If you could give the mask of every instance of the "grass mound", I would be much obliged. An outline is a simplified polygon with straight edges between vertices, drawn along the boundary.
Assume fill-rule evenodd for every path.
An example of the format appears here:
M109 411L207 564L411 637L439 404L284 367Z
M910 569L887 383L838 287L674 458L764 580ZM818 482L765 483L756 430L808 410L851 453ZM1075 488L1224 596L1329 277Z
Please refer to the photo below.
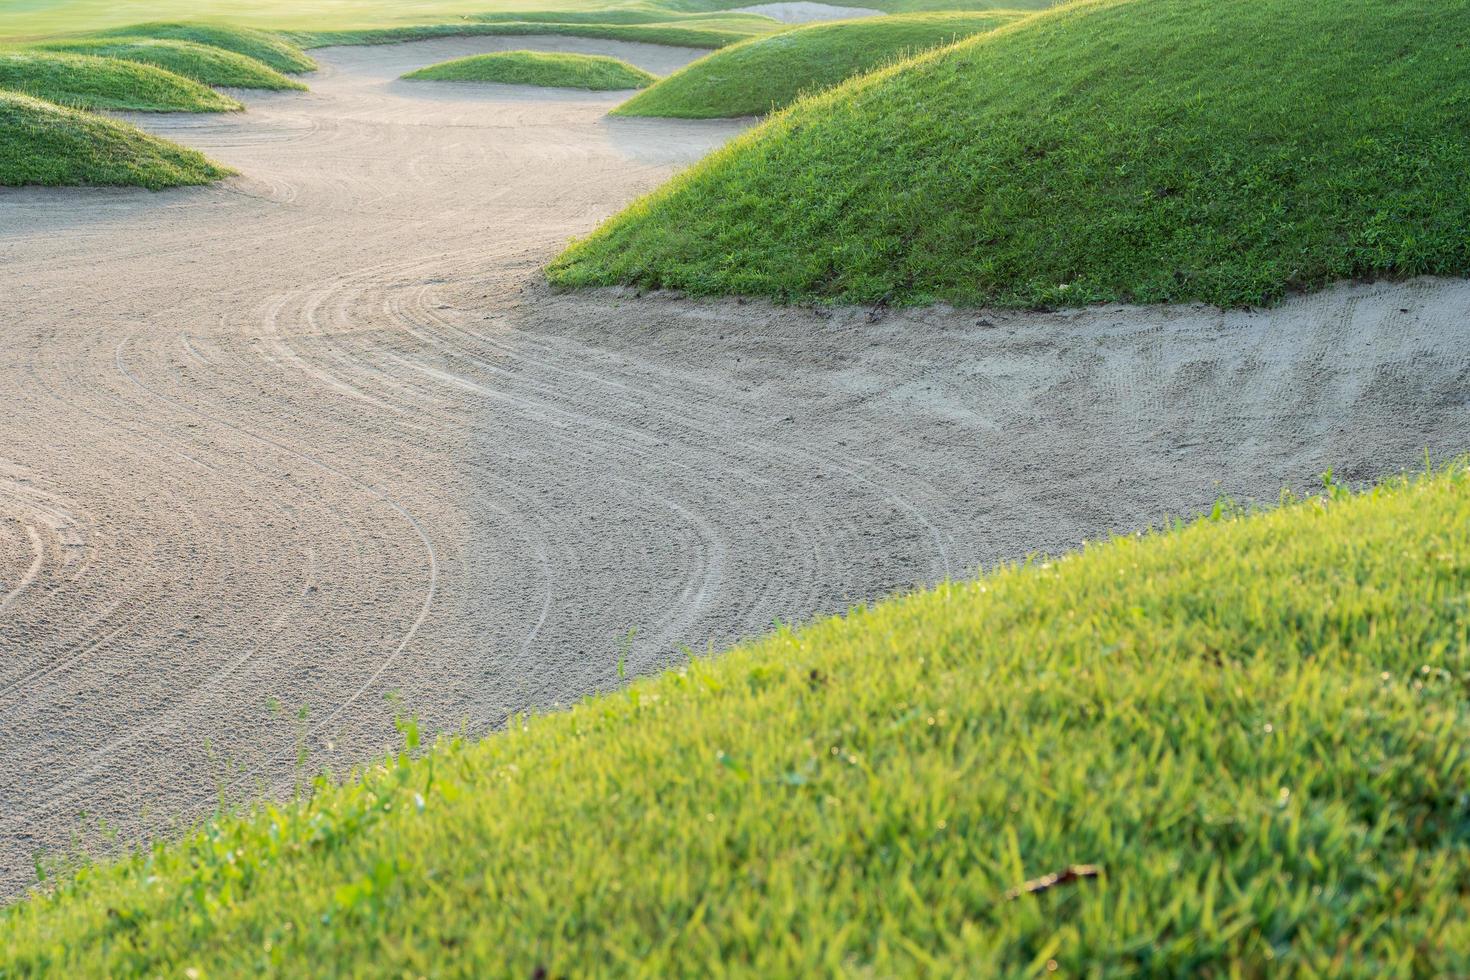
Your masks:
M243 106L235 100L199 83L151 65L85 55L44 52L0 52L0 90L19 92L52 102L82 109L125 110L165 112L212 112L241 110Z
M1226 305L1256 304L1339 279L1470 273L1470 46L1470 0L1436 5L1436 30L1423 30L1422 7L1413 0L1096 0L1057 8L799 103L613 219L553 263L551 280L566 285L626 283L707 292L864 302L1031 305L1199 300Z
M61 185L141 186L153 189L209 183L227 176L230 171L209 161L202 154L152 136L131 125L48 103L28 96L0 91L0 186Z
M1023 15L1010 11L985 14L914 14L815 25L757 38L724 49L688 65L619 107L614 115L696 118L736 117L762 114L787 106L803 94L814 93L908 55L990 30Z
M606 91L642 88L656 81L657 77L625 61L611 57L526 51L509 51L460 58L430 66L404 75L404 79L467 82L485 82Z
M570 9L501 11L472 14L468 20L485 23L508 22L541 23L626 24L671 23L720 19L756 30L769 19L756 14L717 10L695 10L680 12L665 6L640 5L634 6L577 10Z
M521 20L500 20L495 15L447 24L346 30L332 30L292 33L292 37L307 47L392 43L450 36L525 36L546 35L594 38L700 48L718 48L780 29L781 25L767 18L741 14L681 15L664 13L661 19L649 19L648 13L608 11L583 16L562 12L537 16L530 14L505 15L528 18Z
M279 72L293 74L314 71L318 66L300 47L277 34L251 28L182 22L153 22L126 26L99 33L98 37L148 38L184 41L215 47L251 58Z
M306 86L254 59L225 49L191 42L142 38L138 39L84 39L46 42L35 45L38 49L91 55L153 65L206 85L269 90L304 90Z
M476 15L473 19L484 25L513 29L517 32L538 33L536 28L550 26L558 34L701 48L718 48L783 29L781 24L759 15L728 12L678 13L655 9L626 9L580 13L548 12L539 14L513 13Z
M401 756L338 788L322 781L302 804L213 821L187 840L82 872L47 895L0 912L0 974L294 973L326 961L343 973L754 975L1198 975L1464 975L1470 964L1470 822L1466 821L1470 655L1470 471L1454 468L1354 497L1341 490L1253 517L1229 509L1169 533L1129 537L886 603L735 650L548 716L517 720L482 743L444 742L418 761Z

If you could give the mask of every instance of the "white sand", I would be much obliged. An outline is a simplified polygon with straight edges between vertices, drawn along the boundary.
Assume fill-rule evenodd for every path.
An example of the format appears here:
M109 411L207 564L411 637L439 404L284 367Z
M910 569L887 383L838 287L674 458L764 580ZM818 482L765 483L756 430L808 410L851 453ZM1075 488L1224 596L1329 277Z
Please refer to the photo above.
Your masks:
M401 71L465 53L518 47L613 54L663 74L702 52L576 39L483 38L326 51L311 94L251 95L246 115L148 118L148 128L202 149L244 173L224 187L167 192L88 190L0 191L0 759L0 889L13 893L32 877L31 852L66 843L84 809L133 840L211 808L218 779L243 796L291 784L295 710L306 703L313 762L342 770L393 742L391 691L431 729L494 726L511 710L561 703L615 684L622 637L637 627L629 667L647 673L697 650L1011 558L1205 509L1219 493L1273 501L1280 486L1309 487L1323 468L1360 481L1466 448L1470 422L1470 287L1459 281L1344 287L1263 313L1113 307L1058 315L919 312L879 316L546 290L537 271L566 242L740 130L741 123L605 119L618 96L495 87L493 91L394 82Z
M783 23L801 23L850 19L883 15L883 11L869 8L832 5L801 0L797 2L770 3L734 8L730 12L756 14L772 18Z

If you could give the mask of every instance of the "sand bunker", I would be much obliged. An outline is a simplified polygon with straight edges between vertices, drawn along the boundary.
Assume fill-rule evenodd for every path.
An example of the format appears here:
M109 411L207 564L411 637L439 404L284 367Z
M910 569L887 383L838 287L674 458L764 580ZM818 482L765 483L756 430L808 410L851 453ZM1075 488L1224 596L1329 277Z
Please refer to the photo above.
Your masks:
M459 55L521 47L613 54L662 75L703 52L578 39L483 38L325 51L311 94L252 95L241 117L145 119L143 125L236 167L245 175L222 187L169 192L27 190L0 194L0 758L0 888L12 895L33 878L32 854L108 821L127 842L209 811L219 784L240 797L291 786L299 731L317 764L342 769L393 744L391 691L431 729L489 730L513 710L552 706L618 683L617 663L630 629L629 669L650 672L700 650L995 562L1207 508L1219 493L1273 501L1282 486L1309 487L1325 467L1360 481L1464 449L1470 421L1470 286L1456 281L1346 287L1262 313L1111 307L1067 314L839 313L547 291L536 271L566 241L741 130L738 123L603 118L618 95L398 83L403 71Z
M731 12L756 14L768 17L784 23L801 23L850 19L882 15L884 11L867 8L841 6L810 2L784 2L763 4L734 8Z

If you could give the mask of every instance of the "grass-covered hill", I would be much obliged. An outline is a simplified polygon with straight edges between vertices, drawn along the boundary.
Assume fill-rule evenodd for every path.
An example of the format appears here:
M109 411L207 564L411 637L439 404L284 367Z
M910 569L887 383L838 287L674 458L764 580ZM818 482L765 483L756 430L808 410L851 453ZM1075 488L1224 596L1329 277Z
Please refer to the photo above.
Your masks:
M619 215L552 264L551 280L568 285L627 283L691 291L874 303L1054 304L1120 300L1253 304L1340 279L1470 271L1470 0L1437 3L1431 30L1417 0L1086 0L1046 12L802 101Z
M306 86L254 59L222 48L192 42L142 38L110 38L106 39L76 39L44 42L36 45L37 49L84 54L149 64L207 85L270 90L302 90Z
M98 33L98 37L150 38L191 42L218 48L251 58L279 72L293 74L313 71L317 67L315 62L297 45L278 34L251 28L213 24L178 22L152 22L125 26Z
M67 878L52 893L0 912L0 975L292 975L329 963L342 975L964 975L1465 976L1470 969L1470 833L1464 794L1470 775L1470 472L1456 468L1355 497L1340 490L1261 515L1218 514L1172 532L1124 538L890 602L741 648L548 716L518 720L481 743L446 742L418 760L394 759L339 788L320 781L309 801L212 821L190 838Z
M507 11L503 10L472 14L466 19L480 23L509 23L620 24L627 25L660 23L665 24L722 21L747 33L758 32L771 29L771 19L760 15L720 9L681 11L665 5L644 4L635 6L604 7L583 11L564 9Z
M609 11L592 14L561 13L505 15L526 18L511 20L494 14L446 24L358 29L324 30L291 33L291 37L308 48L331 45L382 44L450 36L524 36L547 35L584 37L701 48L718 48L782 29L782 25L768 18L743 14L680 15L668 13L654 15L643 11L627 12Z
M620 106L614 115L709 118L757 115L783 108L804 94L811 94L898 59L995 28L1025 14L999 10L991 13L917 14L820 24L753 39L724 49L688 65Z
M168 112L206 112L235 111L244 108L239 102L204 85L152 65L86 55L36 51L0 51L0 91L18 92L74 108L101 110L126 110Z
M98 185L111 186L134 185L155 189L209 183L230 173L196 152L152 136L132 126L22 95L0 91L0 185Z
M656 43L675 43L683 31L718 36L721 44L730 44L783 29L785 25L760 15L730 11L676 12L661 7L645 6L583 12L568 11L483 13L474 15L469 20L482 25L509 24L555 24L562 27L585 26L636 28L648 31ZM716 46L707 41L688 46ZM625 36L620 39L635 40L637 36Z
M509 51L460 58L426 67L404 75L405 79L426 81L483 82L605 91L643 88L655 81L657 77L625 61L611 57L526 51Z

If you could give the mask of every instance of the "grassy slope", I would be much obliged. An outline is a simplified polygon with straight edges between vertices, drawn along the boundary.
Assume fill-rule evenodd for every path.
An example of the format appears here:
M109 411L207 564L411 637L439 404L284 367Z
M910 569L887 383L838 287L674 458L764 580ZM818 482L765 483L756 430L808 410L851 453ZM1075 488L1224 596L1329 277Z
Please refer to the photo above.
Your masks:
M420 69L405 75L404 79L438 81L484 82L607 91L641 88L656 81L657 77L625 61L610 57L525 51L511 51L459 58Z
M301 48L277 34L248 28L199 23L152 22L132 25L98 33L102 37L141 37L185 41L212 46L249 57L283 73L292 74L316 70L316 64Z
M221 48L191 42L142 38L138 39L80 39L45 42L34 46L39 49L92 55L150 64L207 85L270 90L305 89L304 85L252 58Z
M1470 271L1470 46L1470 1L1436 4L1436 30L1423 30L1423 5L1411 0L1099 0L1051 10L904 66L860 79L793 107L615 218L553 263L551 278L566 285L630 282L705 292L854 301L1055 304L1121 299L1253 304L1343 278Z
M516 21L461 21L449 24L346 30L331 30L294 33L290 36L308 48L339 44L381 44L448 36L517 36L550 35L595 38L701 48L718 48L780 29L781 25L769 19L743 15L692 17L666 22L605 22L583 19L566 22L550 20Z
M156 188L207 183L224 177L230 172L206 159L203 155L149 135L130 125L62 107L23 95L0 92L0 185L135 185Z
M816 25L747 41L696 61L615 109L617 115L695 118L735 117L761 114L787 106L803 94L816 92L900 58L992 29L1020 15L1008 12L992 14L915 14Z
M238 102L199 83L154 66L86 55L24 51L0 52L0 89L20 92L74 108L174 112L208 112L241 110L243 106Z
M396 760L339 789L321 783L309 804L213 822L185 842L85 872L55 893L4 912L0 972L229 975L333 962L342 973L494 975L651 973L1033 975L1047 968L1187 975L1208 964L1321 975L1465 975L1470 966L1470 828L1464 796L1470 765L1470 472L1457 468L1355 498L1341 491L1251 518L1224 512L1172 533L1119 539L1051 563L1031 563L770 638L470 744L443 744L421 761ZM1020 884L1080 863L1100 866L1102 876L1012 899Z

